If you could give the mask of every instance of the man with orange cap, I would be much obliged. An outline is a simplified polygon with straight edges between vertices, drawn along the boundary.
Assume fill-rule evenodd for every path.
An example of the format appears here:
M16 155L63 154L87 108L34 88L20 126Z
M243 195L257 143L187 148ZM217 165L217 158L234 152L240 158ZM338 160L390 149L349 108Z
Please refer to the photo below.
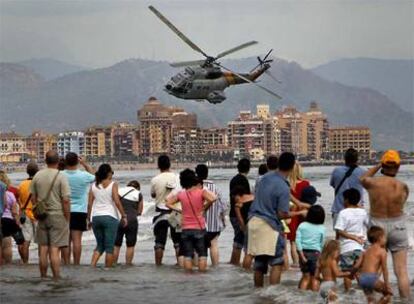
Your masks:
M367 171L361 178L361 183L368 193L370 202L370 226L379 226L385 230L387 238L387 248L392 254L394 269L398 282L399 291L402 298L409 298L410 294L409 279L407 273L407 265L408 237L406 223L406 217L404 213L404 205L407 200L409 192L408 186L396 178L401 162L400 157L398 152L394 150L387 150L382 157L381 163ZM380 169L383 176L373 177Z

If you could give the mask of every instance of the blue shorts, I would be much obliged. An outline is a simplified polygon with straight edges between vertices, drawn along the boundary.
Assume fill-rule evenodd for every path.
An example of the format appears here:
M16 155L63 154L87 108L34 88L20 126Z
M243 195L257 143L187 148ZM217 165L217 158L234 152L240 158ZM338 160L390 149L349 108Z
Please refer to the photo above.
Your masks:
M117 234L119 222L118 220L111 216L94 216L92 219L92 226L94 235L96 239L97 245L95 250L101 254L105 252L108 254L112 254L114 250L115 240Z
M275 252L274 256L263 255L255 256L254 266L254 270L266 274L268 270L268 266L279 266L284 264L284 250L286 245L286 241L283 235L281 234L280 233L276 244Z
M317 262L319 258L320 254L320 252L316 250L308 250L304 249L303 253L308 262L304 263L300 260L300 268L303 274L304 273L308 273L312 276L314 276L316 271L317 266Z
M245 233L241 230L239 222L237 218L235 217L230 217L230 221L232 225L234 232L233 247L240 249L242 249L244 245L245 235Z
M205 242L206 230L201 230L189 229L187 230L183 230L181 234L181 246L180 251L182 251L182 255L186 258L192 259L194 255L194 250L200 258L207 257L207 248Z
M379 278L379 274L377 273L361 273L359 277L359 285L364 291L365 292L373 292L375 287L375 285Z
M361 256L363 252L361 251L363 250L352 250L354 251L346 252L340 255L340 261L339 265L340 265L342 271L352 271L353 267L355 263Z

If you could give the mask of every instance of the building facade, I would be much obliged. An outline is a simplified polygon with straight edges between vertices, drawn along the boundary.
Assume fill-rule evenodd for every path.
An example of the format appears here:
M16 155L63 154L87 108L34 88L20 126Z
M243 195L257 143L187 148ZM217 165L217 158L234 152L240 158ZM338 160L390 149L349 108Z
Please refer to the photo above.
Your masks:
M46 152L50 150L57 150L57 136L53 135L37 130L30 135L25 138L27 151L35 161L40 162L44 162Z
M126 158L139 155L139 151L138 132L137 126L132 124L126 123L120 123L113 125L112 136L112 147L113 155L111 156L117 157Z
M68 132L63 132L58 134L57 146L57 150L60 157L64 157L68 152L73 152L79 155L80 156L85 156L85 136L84 132L76 131L66 131Z
M346 150L352 147L357 150L360 154L361 159L369 159L371 156L371 133L368 127L360 126L362 127L354 126L346 126L344 127L334 127L329 129L329 146L330 154L331 158L336 159L342 159L344 154Z

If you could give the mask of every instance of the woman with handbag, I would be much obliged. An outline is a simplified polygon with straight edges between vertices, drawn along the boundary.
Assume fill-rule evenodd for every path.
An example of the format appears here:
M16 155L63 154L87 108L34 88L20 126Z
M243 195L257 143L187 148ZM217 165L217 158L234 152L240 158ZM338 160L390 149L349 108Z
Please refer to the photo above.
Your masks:
M189 169L186 169L180 173L180 183L183 189L176 194L173 194L168 197L166 205L169 209L182 213L182 229L181 238L182 252L184 256L184 267L186 271L192 271L193 266L192 259L195 251L198 255L199 259L198 265L199 271L205 271L207 268L207 250L205 242L206 227L204 213L217 199L216 195L209 191L198 186L199 182L194 171ZM175 207L176 202L180 202L182 211Z
M114 250L115 240L120 220L126 228L127 224L127 217L119 197L118 190L118 184L111 179L114 173L109 164L102 164L99 168L95 175L96 181L92 185L89 193L88 216L92 223L87 226L92 227L97 243L96 249L94 251L91 262L92 266L96 267L98 260L104 252L106 253L105 260L105 267L112 267L114 260Z

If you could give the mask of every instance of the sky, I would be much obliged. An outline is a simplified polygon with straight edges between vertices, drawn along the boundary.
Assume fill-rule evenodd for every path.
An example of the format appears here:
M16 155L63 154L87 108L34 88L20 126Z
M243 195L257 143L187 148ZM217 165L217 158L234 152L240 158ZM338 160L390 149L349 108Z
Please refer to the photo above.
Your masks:
M123 1L91 0L75 1L47 0L27 1L23 0L9 1L0 0L0 61L14 62L34 58L52 58L88 67L104 67L129 58L176 61L200 59L197 53L187 46L148 9L148 5L154 5L205 52L211 55L215 55L236 45L255 39L260 43L228 57L239 58L263 54L273 47L275 56L298 63L308 68L341 58L366 57L393 59L414 59L414 1L348 0L293 0L285 1L263 0L192 0Z

